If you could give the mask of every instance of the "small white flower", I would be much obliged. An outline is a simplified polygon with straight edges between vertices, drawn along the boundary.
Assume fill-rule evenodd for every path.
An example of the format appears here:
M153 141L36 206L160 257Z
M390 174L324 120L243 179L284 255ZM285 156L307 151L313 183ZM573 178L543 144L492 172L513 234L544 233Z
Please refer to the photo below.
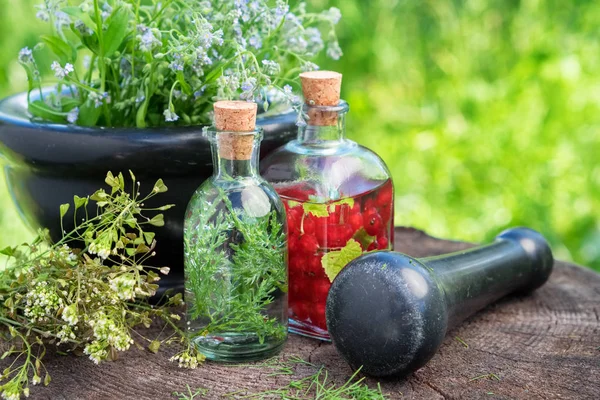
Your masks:
M20 50L18 58L21 63L26 63L31 62L33 61L32 50L27 47L24 47L24 48Z
M106 260L110 254L110 251L106 249L101 249L101 250L97 252L98 256L104 260Z
M74 124L77 122L79 114L79 108L75 106L67 115L67 121L72 124ZM77 258L71 253L68 258L69 258L69 260L73 261ZM73 259L70 257L74 257Z
M329 19L334 25L338 24L341 19L342 15L340 10L336 7L332 7L328 10L327 15Z
M51 68L54 72L55 73L55 77L59 79L63 79L71 73L74 72L74 68L72 64L68 63L66 64L64 68L62 68L60 64L56 61L54 61L51 66Z
M179 116L174 112L169 109L166 109L164 112L165 121L168 122L174 122L178 120L179 118Z

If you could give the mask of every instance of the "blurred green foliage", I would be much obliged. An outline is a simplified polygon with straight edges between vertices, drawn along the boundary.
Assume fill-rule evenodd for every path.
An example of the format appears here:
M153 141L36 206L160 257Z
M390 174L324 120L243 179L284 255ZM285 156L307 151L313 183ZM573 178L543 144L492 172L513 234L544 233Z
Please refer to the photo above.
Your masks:
M338 62L321 60L322 68L337 69L344 74L344 97L352 105L348 121L349 136L379 153L390 166L396 185L396 225L413 225L439 237L475 241L489 240L507 226L526 225L543 232L552 243L556 256L600 269L600 165L596 160L600 152L600 56L598 33L600 23L600 3L594 1L522 0L335 0L309 0L310 6L318 8L339 6L344 16L339 27L339 38L346 55ZM21 46L33 44L40 28L34 19L30 0L0 0L0 91L2 95L25 88L24 76L11 64ZM15 242L15 227L19 224L8 203L7 194L1 193L0 247Z

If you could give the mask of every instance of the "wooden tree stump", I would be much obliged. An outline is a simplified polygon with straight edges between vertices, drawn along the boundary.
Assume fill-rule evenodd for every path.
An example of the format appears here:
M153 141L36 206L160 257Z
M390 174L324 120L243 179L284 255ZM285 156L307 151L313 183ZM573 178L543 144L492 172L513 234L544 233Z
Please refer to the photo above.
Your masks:
M600 274L565 262L557 262L548 283L531 295L524 297L509 297L491 306L467 320L461 327L449 332L439 352L429 364L406 379L381 381L382 391L392 399L600 399ZM68 399L173 399L173 391L186 392L186 386L209 389L208 395L202 398L217 399L228 393L249 394L285 386L291 381L315 373L310 366L298 366L294 376L268 376L273 371L250 364L242 367L208 363L195 370L180 369L168 360L175 350L163 347L157 355L134 349L117 361L96 366L85 357L51 355L47 357L46 364L53 381L48 387L32 387L31 398ZM296 356L327 368L332 381L342 384L353 373L331 344L292 335L281 357L285 359ZM397 250L418 257L441 254L468 248L469 244L435 239L418 230L398 227L395 241ZM494 373L500 380L480 377ZM378 382L367 378L370 387Z

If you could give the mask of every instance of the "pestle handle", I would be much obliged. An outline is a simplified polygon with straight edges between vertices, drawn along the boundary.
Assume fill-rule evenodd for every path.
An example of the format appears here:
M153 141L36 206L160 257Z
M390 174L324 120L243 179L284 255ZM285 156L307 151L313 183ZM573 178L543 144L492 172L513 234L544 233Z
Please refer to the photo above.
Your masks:
M435 276L445 295L448 312L448 325L451 329L470 315L510 293L532 291L546 282L552 270L553 260L551 249L542 235L528 228L514 228L505 231L496 237L495 241L490 244L446 255L419 259Z

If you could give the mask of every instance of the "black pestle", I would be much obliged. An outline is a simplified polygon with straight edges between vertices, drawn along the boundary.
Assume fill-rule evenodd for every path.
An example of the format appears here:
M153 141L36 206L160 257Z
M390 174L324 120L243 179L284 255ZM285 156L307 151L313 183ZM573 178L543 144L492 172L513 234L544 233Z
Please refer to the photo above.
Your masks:
M461 323L467 317L509 293L532 291L546 282L552 270L553 260L551 249L542 235L528 228L513 228L503 232L490 244L446 255L416 259L400 253L384 251L367 254L352 261L342 270L332 284L328 297L326 312L328 330L335 346L354 369L362 368L361 372L375 377L404 376L425 365L434 355L442 342L447 331Z

